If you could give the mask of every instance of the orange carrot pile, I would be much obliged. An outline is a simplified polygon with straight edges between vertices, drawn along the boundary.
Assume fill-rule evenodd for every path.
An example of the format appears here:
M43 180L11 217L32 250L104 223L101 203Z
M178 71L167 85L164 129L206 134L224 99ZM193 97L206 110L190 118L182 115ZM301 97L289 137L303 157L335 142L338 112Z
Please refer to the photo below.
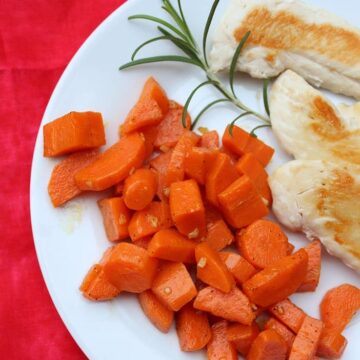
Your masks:
M155 79L148 78L139 99L119 128L119 140L102 153L94 149L104 144L105 138L101 115L97 113L71 113L44 126L44 156L69 155L54 168L48 187L49 194L54 207L59 207L83 192L109 190L98 203L107 238L112 244L98 263L91 267L79 288L87 299L94 301L108 301L127 292L135 294L145 315L158 330L168 333L174 322L181 351L192 352L206 349L208 360L237 359L239 354L249 360L310 360L320 356L330 360L340 358L347 344L342 332L360 306L360 290L347 283L329 291L320 305L321 320L309 316L288 298L296 292L315 291L319 282L321 266L321 244L317 239L305 247L296 251L279 225L263 217L269 214L272 199L265 169L275 150L235 125L231 134L227 126L220 145L217 131L203 131L201 136L191 131L191 117L186 115L186 128L182 126L182 106L170 100Z

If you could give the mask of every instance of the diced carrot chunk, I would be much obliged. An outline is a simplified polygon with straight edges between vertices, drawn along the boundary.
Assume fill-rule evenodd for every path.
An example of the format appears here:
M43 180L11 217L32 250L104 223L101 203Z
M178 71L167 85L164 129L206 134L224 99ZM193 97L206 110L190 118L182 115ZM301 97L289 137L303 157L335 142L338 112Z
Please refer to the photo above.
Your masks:
M130 237L132 241L136 241L144 237L154 234L160 230L168 228L172 226L169 205L163 202L155 201L151 203L145 209L135 212L130 221L128 229Z
M160 268L160 269L155 278L152 286L152 290L159 300L170 309L174 311L178 311L195 297L197 293L197 291L189 273L186 268L182 263L163 263Z
M102 117L101 113L93 112L71 112L49 123L45 124L43 128L44 146L44 156L49 157L58 156L78 151L91 149L101 146L105 144L105 135Z
M222 320L212 325L212 336L210 341L207 347L207 356L208 360L222 360L220 359L229 360L237 360L238 357L236 351L235 347L227 338L227 330L228 326L227 321Z
M219 251L227 246L231 245L234 239L234 236L224 220L220 218L220 219L213 221L207 221L207 234L205 240L214 250Z
M158 268L158 260L150 257L146 250L133 244L122 242L114 247L104 267L105 274L111 283L119 289L125 291L137 293L140 293L150 288Z
M203 147L210 149L218 149L219 147L219 136L217 131L213 130L214 131L209 131L202 135L201 139L200 146Z
M259 333L259 329L255 322L250 326L239 324L235 324L229 325L227 332L227 340L233 343L237 350L241 355L246 356L249 351L252 344L255 339Z
M246 146L248 143L251 135L239 127L235 125L232 130L232 134L229 133L230 125L228 125L225 130L223 135L222 142L224 147L238 156L241 156L245 154L245 150Z
M110 198L99 200L98 203L103 219L103 221L107 237L111 241L118 241L126 239L129 236L128 227L131 216L131 213L124 203L123 198L119 197L113 197L115 198Z
M258 193L250 179L245 175L244 175L235 181L218 195L218 200L223 213L228 223L236 228L242 228L263 217L269 213L269 210Z

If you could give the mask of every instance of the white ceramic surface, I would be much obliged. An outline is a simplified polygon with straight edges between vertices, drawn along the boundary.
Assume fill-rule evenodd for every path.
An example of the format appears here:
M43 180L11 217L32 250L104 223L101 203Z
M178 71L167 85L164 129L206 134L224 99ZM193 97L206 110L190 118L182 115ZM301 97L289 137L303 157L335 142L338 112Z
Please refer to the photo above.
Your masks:
M96 204L97 194L77 199L61 209L53 209L47 194L47 183L56 160L42 158L42 131L40 126L34 154L31 181L31 214L34 238L39 261L49 291L57 309L70 332L87 356L95 360L116 359L136 360L140 359L155 360L206 359L205 353L188 354L180 352L174 328L169 335L163 335L152 326L141 311L135 297L131 295L122 295L115 301L103 303L93 303L83 298L78 290L79 285L90 266L99 259L104 250L110 245L105 236L99 211ZM128 22L127 17L132 14L143 13L165 16L160 9L160 0L130 0L101 24L80 49L65 71L50 100L43 118L42 125L72 110L82 111L91 110L102 112L106 123L107 144L111 144L117 140L117 128L135 102L146 78L151 74L161 83L171 98L183 103L195 85L204 80L202 71L190 66L175 64L150 65L120 72L118 66L128 61L132 51L137 45L156 34L153 25L144 21ZM337 260L325 254L320 283L317 292L293 296L294 300L313 316L318 316L318 305L326 290L345 281L360 286L360 277ZM191 27L199 40L212 0L183 0L184 11ZM355 25L359 25L360 2L353 0L334 1L318 0L309 1L341 15ZM260 90L262 84L243 75L238 76L237 81L241 97L245 102L263 111ZM235 117L236 111L229 105L221 105L207 114L201 122L203 126L222 132L226 124ZM359 317L356 317L344 333L350 342L343 359L360 359L359 333L360 329ZM259 131L260 137L277 149L275 156L269 167L269 172L288 159L275 142L269 129ZM209 99L218 95L214 89L207 89L197 96L191 108L192 115L196 114ZM174 48L165 42L143 49L139 56L175 52ZM289 237L297 247L307 243L303 236L289 233ZM214 23L217 23L228 1L221 1ZM246 119L242 125L249 130L257 122ZM336 102L345 99L331 95Z

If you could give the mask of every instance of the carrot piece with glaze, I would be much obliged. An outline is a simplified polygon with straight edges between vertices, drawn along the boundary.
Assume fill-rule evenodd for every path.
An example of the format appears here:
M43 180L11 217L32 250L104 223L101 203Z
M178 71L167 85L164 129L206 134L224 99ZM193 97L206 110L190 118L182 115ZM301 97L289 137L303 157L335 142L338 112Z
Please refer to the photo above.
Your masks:
M63 155L78 151L92 149L101 146L105 144L105 135L102 116L99 112L71 112L49 123L45 124L43 128L44 150L44 157L51 157Z
M239 127L235 125L232 130L232 134L229 133L230 125L228 125L224 131L224 133L222 139L223 146L229 151L230 151L238 156L241 156L245 154L245 149L248 142L250 138L250 134L245 131Z
M278 320L272 317L267 321L264 327L265 330L270 329L274 330L277 333L281 336L286 343L287 345L287 354L289 354L293 344L295 338L295 334Z
M340 359L344 352L347 345L347 341L345 337L338 332L339 331L330 330L325 327L322 332L318 346L317 351L317 356L327 359Z
M54 167L48 186L48 192L54 207L58 207L82 193L82 192L76 185L74 177L75 173L93 161L99 153L95 150L90 151L86 151L73 154L69 156Z
M193 147L186 156L184 166L185 175L190 178L195 179L199 184L204 185L205 183L207 173L212 165L219 151L198 147Z
M323 327L323 322L319 320L306 316L297 335L296 336L291 349L289 357L289 360L312 360L315 356L318 345Z
M159 300L166 306L173 311L177 311L192 300L197 295L197 291L192 279L184 264L180 263L166 263L168 262L162 264L152 284L152 290Z
M131 133L132 132L145 127L159 124L163 119L169 108L169 101L164 91L153 77L150 77L145 83L139 99L127 116L124 122L120 127L120 131L122 135Z
M308 264L307 273L303 283L300 286L297 292L302 292L315 291L318 285L320 277L321 265L321 244L319 240L313 240L309 245L304 248L308 255Z
M236 281L238 285L242 285L243 283L254 275L255 275L257 271L255 267L252 265L244 258L238 254L229 252L219 252L220 258L221 258L233 276Z
M147 236L145 237L144 237L135 241L134 244L134 245L138 246L147 250L148 248L148 246L152 238L152 236Z
M265 167L267 166L271 159L274 153L274 149L269 146L262 141L258 138L251 136L250 136L249 140L244 149L245 154L246 153L250 153Z
M126 179L124 184L123 195L124 201L126 205L129 209L136 210L142 210L151 203L156 193L157 189L157 174L153 170L142 168L143 169L138 169L133 173Z
M217 131L213 130L214 131L209 131L202 135L200 142L200 146L205 148L212 149L218 149L219 147L219 136Z
M190 240L182 235L177 231L173 229L164 229L156 233L151 240L148 247L148 251L150 255L157 258L176 262L193 263L195 262L195 252L196 244L194 241Z
M172 151L167 151L169 152L159 154L159 155L154 158L150 161L150 166L158 172L158 182L157 195L160 200L165 201L163 200L168 200L169 193L169 189L170 188L165 185L166 181L166 172L169 165L172 154Z
M133 133L120 139L120 140L101 154L91 163L76 173L75 176L76 185L82 190L86 190L99 191L104 190L124 180L129 174L131 170L140 167L145 157L145 150L144 139L137 133Z
M131 216L131 212L126 206L122 197L115 197L111 198L103 199L98 201L98 205L102 215L106 234L110 241L119 241L128 238L129 234L128 230L128 226Z
M176 182L184 180L185 172L184 166L185 162L185 158L192 148L198 143L199 137L194 133L192 131L186 130L181 136L178 142L174 148L172 152L170 160L168 166L166 170L165 179L165 185L170 186L174 182Z
M236 351L235 347L227 338L227 330L228 326L227 321L222 320L212 325L211 329L212 333L211 339L208 344L207 349L207 360L237 360L238 357Z
M219 153L216 158L207 175L206 180L206 197L209 202L214 206L218 206L219 204L217 196L238 178L239 176L235 167L232 163L230 158L225 154Z
M350 284L343 284L328 291L325 295L320 305L320 309L321 319L324 323L327 329L335 330L341 333L343 331L354 315L360 308L360 289Z
M141 129L140 136L144 136L145 154L145 159L148 159L152 154L154 150L154 145L156 138L158 130L157 126L148 126L148 127Z
M249 351L252 344L255 339L259 333L259 329L255 322L250 326L239 324L233 324L228 326L227 333L227 340L233 343L236 349L241 355L245 357Z
M271 221L263 219L261 219L254 222L243 231L239 232L236 237L236 241L239 251L245 259L258 269L262 269L273 264L274 263L287 255L288 249L288 239L286 235L282 230L279 225Z
M211 338L211 331L208 319L207 314L203 312L195 310L190 302L180 309L177 315L176 324L176 329L178 337L181 350L186 352L190 352L197 351L204 348L207 345Z
M157 135L154 142L154 146L157 148L166 147L174 147L185 130L182 124L182 120L183 106L182 106L174 101L169 101L169 109L164 118L158 126L157 129ZM187 114L186 119L186 129L190 129L191 125L191 119L189 114Z
M272 265L257 273L243 284L243 289L245 293L254 304L264 307L267 307L280 301L286 298L296 291L296 290L303 281L306 275L308 259L306 251L302 249L292 255L284 257Z
M142 309L144 313L155 327L164 333L168 332L172 324L174 316L174 311L170 310L160 302L151 290L146 290L138 295L138 300Z
M235 287L228 293L225 293L209 286L200 290L194 302L194 308L204 311L206 311L214 315L230 321L234 321L246 325L251 325L255 318L255 314L248 298L242 291Z
M267 215L269 211L262 198L258 193L254 185L246 175L243 175L235 181L218 195L219 204L225 218L229 224L236 228L241 228L249 225L255 221Z
M253 154L249 153L241 157L237 163L236 168L240 175L247 175L255 185L255 186L262 197L268 201L268 205L270 206L272 201L272 197L270 188L267 180L268 176L262 164L257 160Z
M219 251L228 246L232 244L234 240L234 236L230 229L222 218L215 220L211 220L207 218L207 234L205 240L207 244L215 250Z
M107 278L104 273L103 265L97 264L92 266L85 277L80 287L80 291L82 292L84 296L90 300L99 301L109 300L119 295L120 294L120 290L109 282Z
M147 251L133 244L123 242L115 246L110 254L108 259L104 266L105 274L111 283L119 289L125 291L136 293L140 293L150 288L158 268L158 260L150 257Z
M186 235L189 239L202 238L206 233L206 229L205 210L198 184L193 179L189 180L172 183L170 187L170 195L169 200L172 219L180 233Z
M154 234L160 230L168 228L172 226L172 224L169 205L167 203L163 202L154 201L148 205L145 209L135 212L130 221L128 228L130 237L132 241L136 241L144 237Z
M274 316L295 333L299 333L298 332L304 320L306 315L303 310L298 307L294 304L288 299L285 299L272 306L268 309L270 313Z
M246 358L248 360L286 360L286 353L287 349L286 344L282 337L273 330L269 329L261 332L253 342Z
M217 252L210 247L205 241L196 246L195 251L195 255L197 263L197 278L205 283L226 293L229 293L235 284L234 278L227 268Z

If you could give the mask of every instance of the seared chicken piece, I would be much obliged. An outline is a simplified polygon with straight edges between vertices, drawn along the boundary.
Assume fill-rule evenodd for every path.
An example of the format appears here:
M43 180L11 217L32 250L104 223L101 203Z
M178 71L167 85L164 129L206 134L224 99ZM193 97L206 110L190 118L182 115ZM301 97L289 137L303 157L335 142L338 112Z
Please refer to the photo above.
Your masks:
M337 108L318 91L311 86L297 74L288 70L276 80L271 90L269 101L272 125L273 131L282 147L297 159L317 159L356 164L360 165L360 103L353 105L340 104Z
M279 221L290 229L296 231L303 231L309 239L319 238L331 255L339 257L344 263L360 272L360 167L352 165L347 166L319 160L296 160L285 164L275 171L269 179L269 183L273 196L273 210Z
M265 78L277 76L285 70L292 69L316 87L322 87L338 93L350 96L360 100L360 30L350 25L342 19L320 8L308 5L298 0L231 0L230 5L220 25L215 33L210 56L211 67L215 72L229 68L234 52L240 40L248 30L252 32L238 61L237 69L248 73L255 78Z

